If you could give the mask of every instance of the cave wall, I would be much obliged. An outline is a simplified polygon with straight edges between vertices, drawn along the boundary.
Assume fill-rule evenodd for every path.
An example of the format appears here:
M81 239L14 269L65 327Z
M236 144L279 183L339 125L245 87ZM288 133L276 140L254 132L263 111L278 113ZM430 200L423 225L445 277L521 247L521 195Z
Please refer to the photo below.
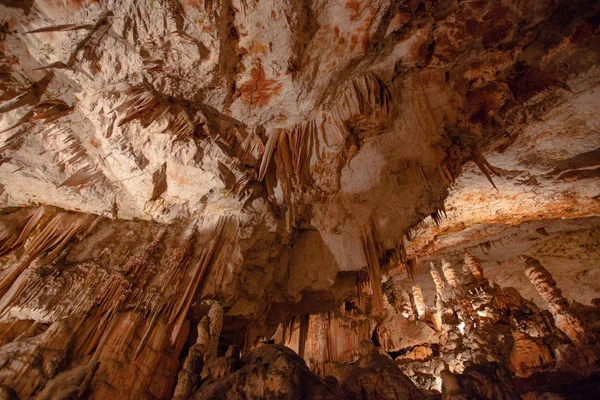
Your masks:
M345 397L429 396L442 389L443 398L505 398L544 391L531 376L560 376L567 387L596 374L595 343L597 328L600 204L598 92L599 72L598 2L583 1L337 1L26 0L0 2L0 390L23 398L185 398L223 395Z

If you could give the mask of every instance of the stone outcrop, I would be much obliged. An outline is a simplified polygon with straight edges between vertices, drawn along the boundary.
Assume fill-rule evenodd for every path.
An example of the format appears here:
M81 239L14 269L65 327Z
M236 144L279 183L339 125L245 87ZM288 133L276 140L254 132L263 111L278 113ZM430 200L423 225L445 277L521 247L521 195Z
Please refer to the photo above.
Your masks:
M300 398L333 399L337 398L337 392L317 376L310 372L300 357L291 350L285 347L276 345L269 345L257 348L243 357L238 369L212 383L205 384L190 398L203 399L238 398L242 397L253 399L273 398L278 399Z

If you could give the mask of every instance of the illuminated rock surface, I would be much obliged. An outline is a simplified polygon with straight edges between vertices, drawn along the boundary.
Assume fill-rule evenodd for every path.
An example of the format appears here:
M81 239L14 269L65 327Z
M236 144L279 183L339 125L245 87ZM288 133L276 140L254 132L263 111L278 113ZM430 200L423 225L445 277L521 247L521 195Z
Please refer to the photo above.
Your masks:
M598 398L600 317L600 3L586 0L483 1L359 0L0 0L0 397L26 399L312 398L501 399Z

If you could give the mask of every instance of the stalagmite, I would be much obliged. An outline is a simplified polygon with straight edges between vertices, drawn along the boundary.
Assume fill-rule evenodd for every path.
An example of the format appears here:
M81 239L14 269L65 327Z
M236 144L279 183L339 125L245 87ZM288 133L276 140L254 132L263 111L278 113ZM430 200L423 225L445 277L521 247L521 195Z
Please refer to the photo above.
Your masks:
M197 329L198 338L196 342L190 349L179 374L173 397L174 400L181 400L189 398L196 390L200 382L200 377L204 364L204 359L211 341L209 317L205 315L198 324Z
M443 301L445 301L445 293L444 295L445 284L442 278L437 271L434 266L432 262L431 265L430 273L434 282L437 296Z
M88 363L82 365L61 373L48 382L45 386L43 390L38 393L34 398L36 400L65 400L75 398L83 398L89 388L90 382L99 365L98 356L94 356Z
M444 276L450 285L452 289L454 289L458 286L459 282L456 272L452 266L451 263L442 259L442 269Z
M406 318L411 319L411 320L415 318L413 310L411 298L410 294L407 291L403 290L401 292L400 300L399 298L400 304L400 313Z
M514 345L509 357L509 367L519 376L528 376L549 366L553 363L553 358L548 347L539 340L533 338L521 331L513 330L512 335L514 339Z
M528 256L521 256L521 262L523 265L526 275L534 286L542 298L549 303L554 303L565 304L566 300L562 295L561 291L557 286L550 273L543 267L539 261Z
M582 344L586 342L587 337L583 323L573 312L567 300L562 296L562 292L557 286L551 275L541 264L538 260L528 256L521 256L521 262L525 270L525 273L540 295L545 300L549 303L549 309L553 315L557 326L563 332L576 344Z
M443 318L445 310L446 297L444 293L445 285L443 278L439 274L435 268L435 267L432 261L430 272L435 285L436 291L435 312L432 317L432 321L437 331L441 331L443 327Z
M480 263L477 259L467 252L466 251L464 260L465 264L463 264L467 267L478 282L484 282L485 278L483 272L483 270Z
M461 270L459 275L460 277L459 281L462 290L466 289L467 291L471 290L476 290L477 286L478 286L478 282L476 278L473 274L471 269L466 263L461 265Z
M427 308L424 301L423 294L421 289L418 285L414 284L412 288L415 305L417 311L418 317L421 320L425 320L427 316Z
M458 381L456 377L448 370L443 370L440 374L442 381L443 388L442 391L442 400L458 399L462 399L462 390Z
M209 311L208 316L210 323L209 328L210 335L210 339L205 357L205 361L216 359L217 355L218 344L223 323L223 309L218 302L214 302L211 306Z

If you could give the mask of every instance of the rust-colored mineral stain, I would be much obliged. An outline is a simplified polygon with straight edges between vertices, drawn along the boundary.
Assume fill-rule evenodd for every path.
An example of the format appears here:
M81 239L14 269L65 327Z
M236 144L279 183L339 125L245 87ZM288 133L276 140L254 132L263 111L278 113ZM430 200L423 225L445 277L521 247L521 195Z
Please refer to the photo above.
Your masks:
M78 10L82 7L86 5L94 4L98 2L98 0L68 0L67 4L67 8L72 8Z
M353 21L358 20L360 16L360 2L355 0L352 0L347 2L345 6L351 13L350 19Z
M185 0L181 2L181 3L184 8L193 8L200 9L202 8L203 0Z
M266 78L264 69L261 63L256 63L254 67L251 70L251 79L240 86L238 92L240 95L243 102L253 108L261 107L268 104L273 95L278 94L282 86L281 82Z

